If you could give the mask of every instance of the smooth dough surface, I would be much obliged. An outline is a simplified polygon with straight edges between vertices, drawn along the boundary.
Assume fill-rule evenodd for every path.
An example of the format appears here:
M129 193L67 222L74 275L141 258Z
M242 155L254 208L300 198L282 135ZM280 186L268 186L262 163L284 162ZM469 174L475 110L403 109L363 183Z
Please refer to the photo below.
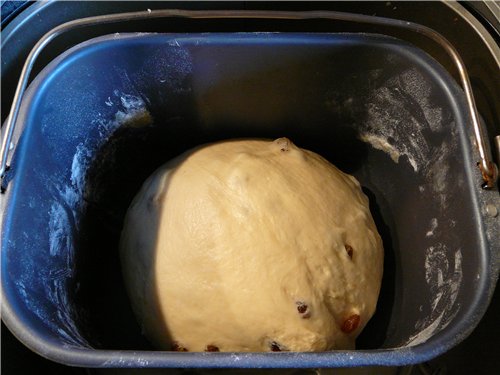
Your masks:
M126 216L120 244L122 266L125 283L134 311L145 334L157 347L168 350L207 351L321 351L335 349L353 349L356 337L374 313L381 284L383 261L382 243L369 210L368 201L355 178L342 172L317 154L297 147L285 137L274 141L260 140L234 140L203 146L188 152L162 166L145 183L133 201Z

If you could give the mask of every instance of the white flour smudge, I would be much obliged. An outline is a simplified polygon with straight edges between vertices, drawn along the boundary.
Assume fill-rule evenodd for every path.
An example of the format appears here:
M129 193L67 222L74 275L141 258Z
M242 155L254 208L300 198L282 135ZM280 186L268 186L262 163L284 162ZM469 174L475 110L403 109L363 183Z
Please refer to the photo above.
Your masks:
M123 106L126 110L126 112L128 112L140 110L145 110L145 104L143 99L137 96L132 95L128 94L122 94L122 96L120 96L120 101Z
M68 228L70 228L68 214L60 202L54 202L51 206L49 224L49 254L52 256L60 255L61 251L71 251L70 238L71 233L68 233Z
M400 77L400 82L403 90L411 94L413 100L417 102L422 115L422 122L425 122L430 127L432 131L437 132L443 128L443 119L442 108L434 106L430 98L431 91L430 86L424 83L425 82L421 74L416 69L411 69L404 72Z
M448 259L449 252L446 246L442 244L438 244L435 246L431 246L426 250L425 267L425 279L433 298L430 302L430 313L422 320L417 323L415 328L419 332L410 337L406 344L408 346L413 346L425 342L437 331L446 327L458 311L458 306L455 304L462 281L462 254L460 249L456 250L454 254L454 264L450 266Z
M433 106L431 94L431 86L417 69L411 69L387 80L381 87L375 88L368 98L366 106L366 118L364 123L360 125L358 137L361 141L369 144L375 149L383 151L396 163L407 162L414 172L420 174L426 182L418 187L420 193L427 193L432 192L439 201L439 208L443 211L447 209L449 202L450 157L458 146L458 138L456 125L451 119L446 122L446 137L441 137L444 129L444 118L449 119L441 107ZM440 133L437 139L443 139L439 145L429 146L429 140L436 140L432 133Z
M144 68L141 74L141 80L156 81L164 84L164 87L168 87L168 91L174 93L182 93L191 90L191 86L186 79L192 74L193 64L191 53L181 45L183 44L182 38L172 38L166 42L168 47L159 49L151 54L144 62Z
M124 109L116 112L114 120L108 123L106 127L108 132L112 132L122 126L130 126L137 127L150 125L152 122L152 118L146 107L146 104L143 99L137 96L126 94L122 94L120 97L120 101Z
M384 138L378 135L367 133L362 133L358 136L362 141L370 144L374 148L382 151L389 155L394 162L397 164L401 155L399 151Z
M90 158L92 154L90 150L82 144L79 144L76 149L76 152L73 158L71 168L71 182L77 193L82 193L84 185L85 179L85 172L88 167L90 162Z
M58 264L64 264L64 268L49 271L45 285L47 298L57 307L57 324L54 320L50 326L69 342L73 342L82 345L88 345L81 336L75 324L75 313L69 299L68 293L69 285L74 276L74 250L73 241L78 227L79 217L85 205L83 198L85 189L85 181L87 172L92 162L92 157L97 149L105 143L120 126L143 126L151 124L152 118L147 109L144 100L138 96L114 91L116 102L120 107L110 121L102 121L100 112L92 123L98 127L100 139L94 140L87 140L78 144L72 159L70 171L70 178L66 184L56 184L56 197L50 207L48 228L49 240L49 254L53 257L59 257ZM37 308L38 313L43 321L50 320L42 308ZM110 95L104 103L108 106L115 105Z
M146 124L151 124L152 118L147 109L144 100L138 96L119 92L116 89L113 94L118 97L122 108L116 111L113 119L109 121L97 121L100 138L96 145L92 145L88 142L82 142L76 147L76 151L73 157L71 166L70 183L56 188L60 195L52 205L50 210L49 231L50 253L56 254L62 251L69 251L67 237L71 235L71 223L78 224L78 213L83 209L83 203L82 199L85 187L85 180L87 171L92 162L92 156L95 150L105 143L118 128L122 126L142 126ZM109 97L105 104L110 102ZM68 212L71 212L71 219Z
M429 98L431 89L420 72L415 69L410 69L390 79L382 86L374 90L368 99L367 108L367 118L361 129L360 136L361 140L368 143L373 147L387 153L396 164L401 156L405 156L413 170L417 172L427 166L431 150L425 138L425 132L429 130L435 132L442 129L442 109L433 106Z
M442 209L446 209L448 205L448 198L447 193L448 189L450 165L447 157L453 150L454 146L443 142L441 147L434 149L431 156L430 154L428 166L424 172L428 185L440 202L440 206Z
M434 235L434 233L438 226L438 222L437 218L432 218L430 224L430 228L426 233L426 237L430 237Z
M180 45L177 39L175 39L170 41L167 43L171 46L181 47L180 46Z

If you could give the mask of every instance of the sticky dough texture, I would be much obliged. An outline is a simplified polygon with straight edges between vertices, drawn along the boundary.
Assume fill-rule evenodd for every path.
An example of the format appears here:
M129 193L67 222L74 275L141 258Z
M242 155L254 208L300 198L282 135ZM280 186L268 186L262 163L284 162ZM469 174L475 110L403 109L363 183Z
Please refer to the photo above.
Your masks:
M223 351L268 351L272 350L313 351L354 348L355 339L373 314L376 306L382 277L383 257L382 243L369 210L368 201L355 178L342 172L317 154L297 147L284 137L271 142L263 140L240 140L217 143L193 150L165 164L147 180L132 203L126 216L120 245L123 274L133 309L146 336L160 348L195 351L206 351L208 346ZM359 314L359 325L350 332L345 333L345 320ZM346 244L352 248L352 259L346 250Z

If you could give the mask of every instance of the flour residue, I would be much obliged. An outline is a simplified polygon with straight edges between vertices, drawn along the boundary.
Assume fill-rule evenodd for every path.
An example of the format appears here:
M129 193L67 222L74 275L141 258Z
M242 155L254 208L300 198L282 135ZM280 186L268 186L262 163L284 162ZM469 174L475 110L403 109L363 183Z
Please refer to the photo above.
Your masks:
M430 222L430 228L426 233L426 237L431 237L434 235L435 231L436 230L438 226L438 222L437 218L432 218Z
M433 103L432 83L427 80L416 68L412 68L384 81L369 94L364 109L366 118L359 126L358 138L362 141L369 144L375 149L383 151L396 163L407 163L415 173L419 174L423 180L423 184L419 185L418 189L421 194L432 194L439 202L439 209L446 210L449 204L450 166L458 144L457 128L449 113ZM378 73L373 76L378 78Z
M52 302L54 306L58 306L56 313L57 321L49 317L48 313L44 307L36 308L36 302L31 301L31 305L41 320L49 322L51 327L68 342L88 346L87 342L82 338L75 324L77 313L71 303L69 293L71 288L70 284L74 278L75 271L74 258L75 250L73 242L78 229L80 213L85 209L84 199L86 174L93 161L93 155L113 134L121 126L145 126L152 123L152 117L147 109L145 101L138 95L134 95L116 90L103 102L107 107L116 106L117 110L110 120L106 121L102 118L101 113L96 113L96 118L92 123L100 135L95 139L89 138L77 145L71 163L69 174L69 179L61 178L66 183L55 182L55 193L54 200L50 206L48 228L49 256L61 258L54 263L63 264L63 268L50 270L44 278L44 285L47 298Z
M147 107L145 100L140 96L124 93L117 90L114 90L112 95L104 102L108 106L117 106L118 108L112 120L104 120L99 117L96 121L98 127L101 140L106 140L117 128L125 126L136 127L146 126L150 125L153 121L152 117Z
M362 141L370 144L374 148L382 151L389 155L394 162L397 164L401 155L399 151L384 138L378 135L367 133L362 133L358 136Z
M172 38L166 42L166 47L160 48L149 55L144 63L144 68L141 74L141 79L150 83L157 82L162 84L162 91L166 86L171 93L180 93L191 90L191 84L187 78L191 76L193 68L193 63L191 54L188 49L182 46L182 38Z
M68 214L60 202L54 202L51 207L49 217L49 231L50 235L49 240L49 253L52 257L60 254L61 250L68 251L72 251L70 233L68 233L68 229L70 226Z
M77 193L82 193L84 185L85 177L85 171L88 167L90 162L91 152L84 144L79 144L76 149L72 162L71 169L71 177L70 177L72 185Z
M167 43L171 46L175 46L180 47L180 45L177 39L174 39L170 41Z
M424 171L424 175L429 187L439 201L441 209L446 209L448 205L448 196L447 194L450 177L449 178L450 166L449 155L454 150L455 145L443 142L441 147L435 148L429 157L429 162L426 169ZM454 135L453 128L451 128L452 134L452 140ZM454 181L455 184L458 181Z
M70 74L61 73L56 80L51 81L51 89L46 92L42 102L46 109L40 119L39 129L49 155L53 156L53 163L48 163L46 171L35 170L34 175L42 178L51 199L46 199L45 192L28 197L25 203L37 213L32 220L42 221L40 227L44 229L25 236L23 245L30 251L22 262L22 275L15 281L17 289L27 308L38 318L39 322L55 333L63 345L90 346L80 332L78 324L84 319L83 312L75 306L73 295L77 291L75 261L78 244L80 219L86 207L87 191L86 181L89 169L98 150L122 127L144 127L154 123L149 109L152 105L144 92L153 92L152 83L170 93L161 98L167 106L171 94L191 88L188 76L192 71L192 61L188 50L180 46L179 40L175 45L162 44L151 54L145 54L140 66L130 69L130 65L119 59L111 63L107 76L103 78L99 66L90 63L72 66ZM118 83L108 93L107 84L114 81ZM115 37L124 37L116 32ZM76 86L79 95L74 94Z
M360 139L375 148L386 152L396 164L404 156L411 167L416 173L428 165L431 150L426 139L426 132L439 132L442 128L443 116L442 109L433 105L430 98L431 88L419 71L415 69L410 69L388 80L381 86L373 90L369 97L366 105L367 113L366 121L362 124L360 132Z
M108 106L114 106L118 107L112 119L107 121L99 117L93 123L97 127L99 134L99 138L97 142L86 141L79 144L73 157L71 169L71 187L78 196L83 196L86 173L92 162L92 156L98 148L110 138L118 128L125 127L140 127L152 124L153 119L147 107L145 100L140 96L114 90L112 95L107 98L104 103Z
M443 129L443 117L442 108L435 106L431 99L431 89L430 85L426 84L423 75L415 69L410 69L401 74L399 80L402 89L411 94L411 99L418 103L418 111L415 116L419 118L419 121L426 124L432 131L436 132Z
M432 297L429 302L430 306L430 312L425 318L418 321L414 328L419 332L410 337L406 345L413 346L425 342L436 332L446 327L458 311L459 305L455 303L461 286L462 278L462 254L460 249L455 251L452 258L453 262L451 265L449 260L450 250L443 244L439 243L434 246L430 246L426 251L425 262L425 280L430 290Z
M97 127L100 136L97 141L86 140L77 145L72 159L69 183L57 186L58 195L51 207L49 225L49 236L51 247L51 253L58 253L61 248L67 249L65 237L71 235L71 224L78 226L78 214L83 208L83 201L86 173L92 162L92 157L97 149L108 140L119 127L126 126L145 126L151 124L153 120L147 108L144 100L139 96L114 90L113 95L108 97L104 104L112 103L117 104L118 108L111 120L106 121L101 118L99 112L97 120L93 121L93 125Z

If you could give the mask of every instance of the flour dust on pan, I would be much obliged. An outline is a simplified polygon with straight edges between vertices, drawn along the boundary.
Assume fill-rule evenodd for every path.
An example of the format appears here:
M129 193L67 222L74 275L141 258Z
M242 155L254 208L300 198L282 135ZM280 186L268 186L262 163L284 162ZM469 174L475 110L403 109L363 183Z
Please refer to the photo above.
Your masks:
M365 123L361 125L359 137L362 141L369 143L373 147L388 153L392 160L397 163L402 156L406 157L413 170L417 172L427 166L431 150L427 141L426 132L438 132L442 130L443 116L441 107L434 107L430 99L431 89L422 75L415 69L410 69L388 80L382 85L374 90L368 98L367 109L367 117Z
M446 327L451 321L458 311L455 305L462 280L462 254L460 249L456 250L454 254L454 264L450 265L447 254L449 251L444 244L439 244L432 246L426 250L425 265L425 277L427 284L434 296L431 302L432 309L431 314L420 321L416 323L415 329L418 333L410 337L406 344L408 346L413 346L425 342L437 331Z
M75 281L75 243L80 222L81 212L86 208L85 191L85 183L87 171L91 165L95 152L110 138L117 129L123 126L141 127L149 125L153 121L144 101L140 96L120 92L116 90L108 98L106 105L117 103L119 107L111 120L107 121L102 120L98 114L98 119L93 122L99 134L98 141L87 139L77 145L72 160L69 180L62 176L53 182L56 192L53 201L50 206L48 227L49 253L50 257L64 257L65 268L50 271L45 288L47 298L53 302L54 306L58 306L56 313L58 322L53 324L54 328L67 340L68 344L74 343L89 346L87 342L76 327L75 322L83 319L71 301L75 298L69 295L78 291L80 284ZM48 322L52 320L42 308L34 310L39 312L40 318ZM22 291L24 286L20 285Z
M423 255L421 267L425 270L425 280L421 280L427 288L429 297L427 304L419 305L420 317L414 327L414 333L400 346L412 346L423 343L450 323L460 308L457 298L462 283L462 253L453 237L445 236L439 228L449 223L451 230L456 219L448 214L450 199L448 192L451 183L463 183L463 181L450 181L450 164L458 146L458 136L455 124L449 113L434 104L432 88L419 71L413 68L389 78L373 90L368 97L366 107L366 121L359 125L358 139L383 152L395 163L406 163L421 182L415 191L419 196L412 199L428 202L430 197L440 203L434 207L429 208L428 226L423 234L431 244L426 248L422 248Z
M415 69L410 69L389 79L371 92L367 99L366 110L366 121L359 125L358 139L387 154L394 163L399 163L402 158L408 163L415 173L424 176L425 184L419 187L420 194L430 189L440 198L442 210L446 209L448 204L446 194L448 188L449 178L448 174L450 157L456 150L458 146L458 136L455 123L443 109L433 104L431 87L419 71ZM437 145L433 135L437 139L443 138ZM441 135L448 132L446 137Z
M133 71L125 69L121 61L114 62L110 79L119 83L99 92L100 103L95 103L95 97L85 118L75 128L74 134L67 134L66 139L76 140L69 170L53 179L55 189L51 222L56 223L61 214L60 204L70 219L60 222L49 229L53 248L61 247L60 253L67 251L76 252L76 270L72 270L67 280L80 282L78 294L70 299L74 303L71 309L80 311L86 320L78 325L89 331L84 334L92 339L91 345L113 347L128 346L126 339L122 340L125 331L122 326L129 323L123 311L120 296L119 270L115 266L112 239L118 228L121 205L116 204L130 188L130 180L141 174L132 172L137 168L141 168L140 160L147 159L150 151L145 144L154 136L161 140L154 122L163 116L156 111L154 119L149 109L158 108L168 113L175 104L170 103L171 93L183 92L187 76L191 71L190 55L178 44L158 47L143 60L139 59L140 67ZM65 244L74 240L76 249L68 249ZM87 134L80 136L81 128L87 129ZM152 152L165 155L165 149ZM102 313L102 308L109 309L110 313ZM120 301L117 305L106 300ZM110 303L103 308L101 303ZM160 90L168 92L165 96ZM92 272L95 278L89 277ZM124 152L128 155L124 160ZM123 184L128 185L122 189Z
M430 228L426 233L426 237L430 237L434 235L434 233L438 226L438 222L437 218L432 218L430 222Z

